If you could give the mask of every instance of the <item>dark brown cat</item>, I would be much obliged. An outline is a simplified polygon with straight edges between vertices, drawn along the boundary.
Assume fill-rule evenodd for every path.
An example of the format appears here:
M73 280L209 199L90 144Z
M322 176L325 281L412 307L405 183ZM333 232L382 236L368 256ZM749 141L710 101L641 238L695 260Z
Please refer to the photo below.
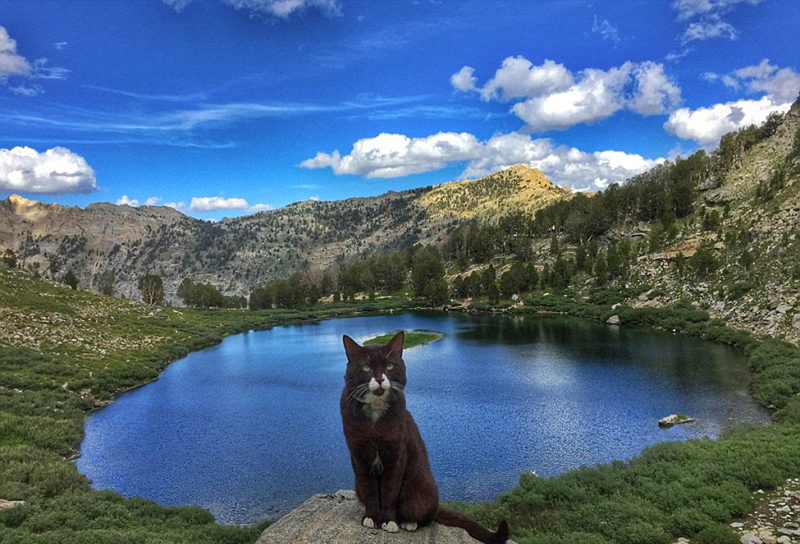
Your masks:
M504 543L508 538L509 529L505 521L501 522L497 531L493 533L466 516L440 507L438 489L429 465L427 451L416 424L405 404L406 367L402 357L404 334L399 331L386 346L361 346L345 334L343 340L348 361L345 377L345 385L340 402L344 433L355 475L355 489L357 497L366 509L361 524L371 528L380 527L389 532L398 532L400 527L410 532L433 521L445 525L463 528L473 537L487 544Z

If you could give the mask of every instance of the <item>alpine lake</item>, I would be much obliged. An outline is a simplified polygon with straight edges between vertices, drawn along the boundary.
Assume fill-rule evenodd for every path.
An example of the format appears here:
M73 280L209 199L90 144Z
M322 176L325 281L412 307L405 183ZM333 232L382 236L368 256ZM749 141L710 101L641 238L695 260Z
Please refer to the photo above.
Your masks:
M407 405L420 428L443 501L487 501L517 484L520 474L531 471L545 478L582 466L629 459L657 442L719 436L726 429L747 424L766 425L770 416L747 394L750 377L743 354L727 346L660 331L612 326L563 316L495 316L419 312L333 319L308 324L280 326L229 337L216 346L192 354L168 366L157 381L121 395L114 403L88 416L77 466L97 487L170 505L189 504L207 507L221 523L243 524L280 516L314 495L353 487L353 475L341 427L339 404L346 361L341 339L344 333L361 342L398 329L423 329L444 333L443 339L406 350ZM661 429L658 419L678 412L696 419L693 423Z

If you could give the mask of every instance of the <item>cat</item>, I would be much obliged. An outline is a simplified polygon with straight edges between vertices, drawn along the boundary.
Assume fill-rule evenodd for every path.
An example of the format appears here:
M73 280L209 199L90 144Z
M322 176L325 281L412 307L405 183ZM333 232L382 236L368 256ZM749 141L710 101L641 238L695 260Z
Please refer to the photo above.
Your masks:
M474 538L486 544L501 544L507 541L510 528L504 519L493 533L465 515L439 507L438 488L430 468L427 451L417 426L405 403L406 367L402 358L404 334L401 330L384 346L361 346L348 336L342 336L348 361L345 376L345 383L340 402L344 434L349 451L354 472L356 496L366 509L361 524L369 529L378 527L393 534L401 529L412 531L433 521L444 525L463 528Z

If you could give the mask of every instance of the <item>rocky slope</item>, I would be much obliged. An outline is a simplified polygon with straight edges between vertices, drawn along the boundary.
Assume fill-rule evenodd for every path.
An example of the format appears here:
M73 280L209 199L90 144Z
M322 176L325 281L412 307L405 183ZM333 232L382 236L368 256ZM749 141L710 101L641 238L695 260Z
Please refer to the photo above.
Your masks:
M116 274L115 293L129 298L139 298L137 280L147 272L162 275L168 300L174 302L177 286L186 276L197 282L213 284L226 295L245 295L268 280L288 276L291 272L313 268L325 269L338 259L405 247L416 242L438 242L449 227L471 216L464 211L475 206L474 198L442 205L441 194L452 194L452 188L431 187L401 192L390 192L379 196L331 202L303 201L280 209L214 223L195 219L169 208L146 206L138 208L108 204L91 204L84 209L40 203L13 195L0 203L0 253L9 248L15 251L22 267L36 267L46 277L61 277L69 269L77 275L80 288L98 290L99 275L108 269ZM480 195L483 219L523 205L530 210L571 193L553 186L539 171L519 166L480 180L457 183L458 193Z
M678 235L664 247L642 252L634 268L632 283L647 283L655 288L632 302L633 306L668 306L683 297L710 311L711 317L725 320L729 326L796 342L800 342L800 159L795 141L800 133L800 100L793 105L774 134L744 154L732 169L718 181L701 185L695 217L681 226ZM678 254L691 258L702 247L709 248L718 266L713 274L701 281L677 270ZM759 186L764 187L781 170L784 174L782 185L770 198L756 197ZM703 214L719 214L719 224L712 227L703 224ZM653 225L643 225L638 231L650 231ZM617 232L616 237L625 237L627 233Z

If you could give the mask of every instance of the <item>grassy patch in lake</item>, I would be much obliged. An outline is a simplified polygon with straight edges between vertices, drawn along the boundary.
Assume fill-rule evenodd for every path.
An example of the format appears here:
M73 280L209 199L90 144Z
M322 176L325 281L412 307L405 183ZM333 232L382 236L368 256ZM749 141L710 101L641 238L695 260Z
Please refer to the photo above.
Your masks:
M407 349L439 340L444 337L443 333L425 330L405 330L403 348ZM366 340L363 345L386 345L394 336L398 331L385 334Z

